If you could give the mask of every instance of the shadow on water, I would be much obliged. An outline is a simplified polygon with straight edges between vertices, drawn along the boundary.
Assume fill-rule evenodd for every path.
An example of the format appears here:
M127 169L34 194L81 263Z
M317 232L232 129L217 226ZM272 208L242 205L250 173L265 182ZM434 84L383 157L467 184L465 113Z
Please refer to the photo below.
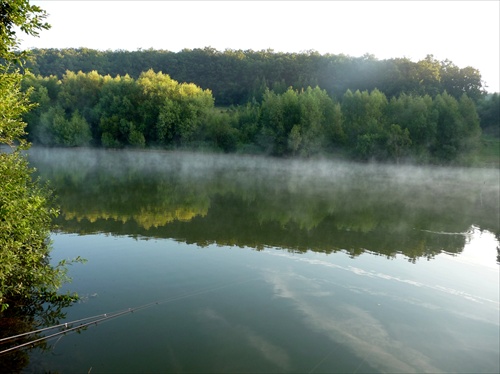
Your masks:
M12 352L0 353L0 372L5 373L20 373L28 364L31 350L51 351L51 344L47 341L42 339L44 335L43 331L36 332L45 328L59 324L59 321L64 320L66 316L65 308L69 307L72 303L69 298L62 297L58 298L54 296L52 301L42 300L35 297L34 298L21 300L1 313L0 317L0 352L7 351L13 348ZM15 349L18 347L34 341L41 340L36 344L28 345L24 348L20 349Z
M62 213L57 223L62 232L86 234L103 233L145 238L169 238L202 246L215 244L256 248L274 247L294 251L312 251L328 253L343 251L354 257L366 251L389 257L402 252L411 262L421 257L430 259L440 252L460 253L475 228L492 232L499 239L499 171L495 169L473 169L359 164L320 160L287 160L253 157L146 151L106 151L93 149L61 150L33 149L30 157L43 179L50 180L58 195Z

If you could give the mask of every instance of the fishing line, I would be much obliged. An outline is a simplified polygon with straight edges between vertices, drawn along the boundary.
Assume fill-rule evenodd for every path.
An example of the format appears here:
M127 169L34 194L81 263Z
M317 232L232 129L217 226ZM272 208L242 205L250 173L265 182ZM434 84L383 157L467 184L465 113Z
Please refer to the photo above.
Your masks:
M80 319L73 321L67 322L52 326L20 334L0 339L0 344L3 343L13 340L15 340L24 336L25 336L42 332L54 329L64 327L68 328L67 327L74 324L92 319L95 319L106 316L106 314L112 314L117 313L119 312L116 312L112 313L107 313L85 318Z
M308 373L309 374L311 374L333 354L338 348L339 347L336 347L333 349L322 358Z
M360 368L365 362L367 358L366 355L365 357L358 366L357 369L352 373L355 374L356 374Z
M168 298L158 301L156 301L141 305L137 307L125 309L117 312L101 314L96 316L84 318L28 332L5 338L0 339L0 343L16 340L22 337L59 328L65 328L58 332L50 334L34 340L0 351L0 355L30 346L33 347L38 343L58 336L65 335L71 332L75 332L83 328L93 325L130 313L151 307L155 305L164 304L183 299L215 291L232 286L252 281L258 279L257 277L237 282L226 283L222 285L203 289L189 293ZM72 326L77 323L81 323L77 326Z
M63 323L56 325L20 334L0 339L0 343L4 343L13 340L29 335L64 327L66 328L70 327L76 323L78 323L89 320L93 320L99 318L106 317L109 315L114 315L118 313L124 312L128 312L131 308L126 308L128 309L120 310L115 312L107 313ZM208 292L214 291L231 285L233 284L226 284L226 285L199 290L191 293L168 298L160 301L156 301L145 304L131 309L138 310L146 308L152 306L170 302L185 298L194 296ZM247 281L243 281L235 283L238 284L242 283Z
M0 355L16 350L29 346L34 347L35 344L67 333L68 332L75 331L91 325L96 324L105 320L117 317L124 314L133 312L133 309L129 309L129 310L95 320L90 322L84 323L78 326L72 327L34 340L0 351Z
M51 348L52 352L54 350L56 346L62 338L64 336L60 336Z

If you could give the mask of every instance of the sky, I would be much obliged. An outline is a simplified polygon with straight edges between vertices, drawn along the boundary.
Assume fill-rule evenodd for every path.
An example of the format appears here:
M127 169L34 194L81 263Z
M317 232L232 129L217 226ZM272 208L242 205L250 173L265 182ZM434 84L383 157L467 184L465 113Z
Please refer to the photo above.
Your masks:
M30 2L39 6L49 14L48 21L53 27L41 33L38 39L21 35L21 48L78 48L83 47L102 50L115 50L162 49L176 52L185 49L212 47L221 51L228 49L255 50L272 49L277 52L298 52L314 50L320 53L343 54L357 57L369 53L380 59L406 57L416 62L431 54L440 61L448 59L461 68L471 66L479 70L489 92L500 92L500 0L478 1L411 1L407 0L391 1L223 1L104 1L47 0Z

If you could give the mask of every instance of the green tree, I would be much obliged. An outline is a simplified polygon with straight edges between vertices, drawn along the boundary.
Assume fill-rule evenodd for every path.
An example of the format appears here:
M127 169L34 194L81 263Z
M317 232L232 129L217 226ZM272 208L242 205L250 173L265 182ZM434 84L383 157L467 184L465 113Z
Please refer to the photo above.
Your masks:
M480 145L481 130L479 116L477 112L475 102L464 93L460 98L458 104L463 123L462 133L460 135L461 139L460 146L461 151L466 154L472 154L476 152Z
M308 87L307 89L299 94L300 124L298 135L302 134L302 154L307 155L321 151L324 147L324 143L325 139L324 134L323 127L325 123L325 111L328 103L323 100L323 95L327 96L326 91L322 91L319 87L314 88ZM293 127L290 133L292 133Z
M81 116L78 110L75 110L72 114L70 119L65 122L64 126L57 129L58 140L58 144L71 147L76 146L84 146L88 145L92 137L91 136L90 127L85 118Z
M28 102L29 93L21 91L22 75L17 62L26 57L26 53L17 53L18 41L16 34L17 28L28 35L38 35L39 31L49 27L44 21L46 13L38 7L31 5L25 0L0 1L0 58L4 62L0 66L0 143L10 147L10 152L0 151L0 175L2 179L0 186L0 310L3 311L10 306L24 305L35 300L49 301L57 297L56 292L64 279L65 271L63 267L52 267L49 262L50 245L48 240L53 218L58 211L50 207L50 196L31 175L32 171L22 150L27 149L29 145L25 139L25 124L21 117L34 106Z
M386 111L388 104L386 96L376 88L370 93L366 91L361 92L358 90L353 94L349 89L344 95L342 102L342 113L344 117L344 126L347 136L347 142L356 157L364 159L377 156L382 146L383 139L385 135L387 120Z
M396 124L392 124L389 128L387 136L387 150L391 158L395 159L398 164L401 157L406 155L411 144L410 134L407 128L403 130L400 126Z
M21 88L23 92L28 92L30 101L36 104L36 106L22 116L23 120L26 124L27 139L30 141L36 141L34 135L39 125L41 115L55 105L58 93L59 80L54 77L43 78L40 76L36 76L28 72L23 75ZM53 84L55 80L56 85Z
M432 97L441 92L441 66L438 60L435 59L433 55L427 55L425 59L418 62L417 65L417 77L419 85L419 90L418 92L420 95L427 94L431 95Z
M296 124L292 128L288 136L288 147L290 151L291 151L293 155L296 155L301 145L302 141L301 129L300 126Z
M260 120L261 124L261 131L258 138L259 145L267 152L276 152L275 147L275 140L277 136L284 133L284 124L283 111L280 97L272 91L267 89L264 94L262 103Z
M452 161L457 157L460 151L460 140L464 125L461 117L457 100L446 92L442 94L437 95L434 101L434 108L438 114L437 123L436 142L434 150L434 154L440 159L447 161Z
M297 125L295 132L300 132L300 109L297 91L290 88L283 94L277 94L273 91L266 90L261 107L261 121L262 125L261 136L261 145L268 151L276 155L284 155L290 152L289 143L289 135L293 127Z
M59 105L50 108L40 116L39 123L34 129L34 139L40 144L48 146L64 146L68 147L85 146L89 144L92 138L89 124L80 114L78 110L74 111L68 120L65 110Z
M26 0L2 0L0 3L0 56L7 65L13 64L22 63L27 56L27 52L19 52L19 39L17 38L16 31L19 30L27 35L38 36L40 31L49 29L50 25L44 21L47 16L46 12L36 5L32 5Z
M180 103L176 101L173 101L167 98L166 97L163 103L160 108L156 125L156 140L163 144L168 144L172 143L175 138L181 138L177 128L181 121L181 110Z
M428 160L430 156L430 149L433 147L436 140L436 120L435 116L436 112L432 109L433 102L431 97L427 95L423 97L421 96L403 94L396 98L392 98L389 103L387 109L387 115L389 123L398 125L403 130L408 130L411 141L411 152L413 156L422 161Z
M162 128L165 123L158 124L160 109L165 103L165 99L172 96L174 90L178 83L168 75L161 73L155 73L152 69L143 72L137 80L138 88L144 100L139 105L138 109L142 120L146 139L153 143L157 142L161 143L165 135Z
M217 148L222 150L225 152L233 152L237 149L238 143L238 130L234 124L238 119L237 113L226 113L214 112L208 117L205 139Z
M478 102L484 94L480 71L470 66L464 68L460 68L447 59L441 63L441 75L442 77L441 82L442 90L447 92L458 100L464 93L476 102Z
M330 149L344 145L346 137L344 129L344 121L341 107L340 103L331 100L331 104L326 108L325 113L325 117L324 134L327 148Z
M251 145L257 145L257 139L261 129L260 119L261 111L261 106L254 100L248 103L244 106L238 107L238 116L237 127L239 132L240 140L242 144Z
M59 104L63 107L69 116L76 111L84 118L91 127L95 134L99 121L98 115L93 108L98 104L101 89L104 83L104 77L99 74L94 70L88 73L82 73L80 70L77 74L67 70L60 82L60 89L57 100Z
M39 119L38 124L33 131L34 140L38 143L45 146L63 145L58 143L64 140L64 133L67 123L64 109L59 105L57 105L49 108L46 112L42 113Z
M485 133L491 134L497 137L500 137L500 96L498 93L494 93L494 94L486 96L478 103L477 111L480 118L480 124Z
M97 104L94 108L95 115L100 119L98 130L94 135L103 146L110 147L119 147L129 145L141 146L145 144L139 134L144 134L142 118L140 114L140 108L142 101L142 95L136 81L129 76L125 75L112 78L109 76L104 77L103 84L99 96L99 100Z
M204 90L191 83L179 83L161 72L157 73L151 70L141 74L137 82L143 96L143 100L140 110L144 123L145 131L149 134L151 141L166 145L173 145L177 146L184 145L190 141L214 105L214 101L210 90Z

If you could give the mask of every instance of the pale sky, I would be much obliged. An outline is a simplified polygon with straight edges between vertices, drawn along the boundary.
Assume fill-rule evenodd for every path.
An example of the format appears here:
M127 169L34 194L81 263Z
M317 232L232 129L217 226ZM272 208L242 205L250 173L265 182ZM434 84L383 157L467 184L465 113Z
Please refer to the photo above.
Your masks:
M459 67L471 66L479 70L490 92L500 92L500 0L480 1L323 1L180 1L46 1L30 1L49 12L48 22L53 26L51 30L42 32L37 39L23 36L22 48L75 48L84 47L102 50L162 49L176 52L186 48L203 48L209 46L221 51L226 49L259 50L270 48L278 52L299 52L313 49L321 53L344 54L357 57L369 52L379 59L406 57L418 62L430 53L439 60L449 59Z

